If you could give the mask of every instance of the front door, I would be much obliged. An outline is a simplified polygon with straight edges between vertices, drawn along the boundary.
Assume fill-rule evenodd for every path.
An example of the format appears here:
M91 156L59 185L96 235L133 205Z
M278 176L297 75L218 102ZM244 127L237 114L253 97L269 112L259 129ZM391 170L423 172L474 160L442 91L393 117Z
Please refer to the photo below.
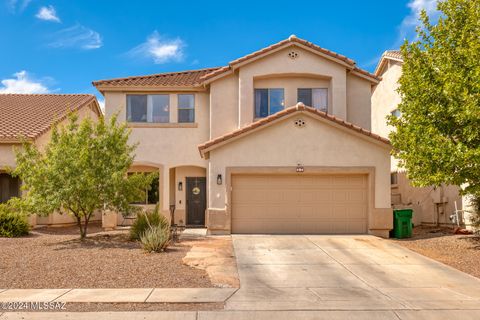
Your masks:
M187 221L187 225L192 226L205 226L206 195L206 177L186 177L186 199Z

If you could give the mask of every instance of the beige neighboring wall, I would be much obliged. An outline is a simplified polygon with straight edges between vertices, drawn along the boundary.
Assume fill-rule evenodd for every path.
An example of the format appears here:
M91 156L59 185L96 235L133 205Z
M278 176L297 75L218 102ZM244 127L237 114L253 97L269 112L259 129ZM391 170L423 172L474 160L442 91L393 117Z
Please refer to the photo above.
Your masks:
M208 184L209 193L207 202L209 212L228 212L229 202L227 189L228 181L218 186L215 179L219 173L228 180L229 176L228 172L229 168L247 167L262 168L288 167L295 168L299 163L306 168L306 175L310 166L316 170L323 170L334 169L336 173L341 172L353 172L368 173L372 180L372 206L369 210L369 228L386 230L390 228L391 220L390 199L390 147L384 143L373 141L367 137L351 132L347 129L330 124L327 120L315 119L305 113L296 112L284 119L225 144L209 152L210 162ZM306 120L306 125L302 128L297 128L294 124L294 120L299 118ZM220 223L211 221L216 217L209 217L210 223Z
M160 206L164 214L169 215L170 196L169 169L181 166L193 166L207 168L207 161L200 157L197 146L209 139L209 98L207 92L188 92L195 94L195 124L177 124L177 94L187 92L165 92L157 91L149 94L170 94L170 124L142 124L138 125L133 123L128 124L131 130L130 142L138 145L135 151L135 157L134 164L144 164L158 166L160 173ZM109 118L118 113L118 122L126 122L126 92L105 92L105 106L106 118ZM142 92L131 92L137 94Z
M0 143L0 170L3 170L7 168L14 168L15 166L15 157L14 148L16 147L18 148L22 146L19 144L5 143L7 144Z

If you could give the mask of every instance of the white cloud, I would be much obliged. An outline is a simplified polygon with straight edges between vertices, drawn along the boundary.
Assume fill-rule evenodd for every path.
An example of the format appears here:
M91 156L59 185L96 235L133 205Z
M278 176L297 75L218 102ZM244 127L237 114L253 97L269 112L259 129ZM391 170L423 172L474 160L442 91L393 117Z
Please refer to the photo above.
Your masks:
M17 10L17 8L19 12L23 12L28 6L32 0L7 0L7 6L9 9L11 13L15 13Z
M31 78L25 70L23 70L13 74L15 78L5 79L1 80L0 94L11 93L47 93L51 91L48 88L43 82L42 80L36 80Z
M415 35L415 29L419 22L420 15L422 10L425 10L428 16L432 18L438 17L438 11L436 10L437 0L410 0L407 5L410 9L410 13L403 19L399 27L399 32L397 41L396 45L398 46L406 39L411 40Z
M74 26L60 30L53 35L55 40L49 44L51 47L58 48L68 48L77 47L86 50L96 49L101 47L103 45L101 37L99 33L89 28L79 24L74 25Z
M41 7L36 16L38 19L47 21L60 22L60 18L57 15L56 11L54 7L50 5L51 6L45 7Z
M130 50L127 54L131 56L149 58L153 59L154 63L159 64L175 61L178 62L183 60L184 54L183 50L185 46L184 42L179 38L171 40L169 39L165 39L155 30L147 39L145 42Z

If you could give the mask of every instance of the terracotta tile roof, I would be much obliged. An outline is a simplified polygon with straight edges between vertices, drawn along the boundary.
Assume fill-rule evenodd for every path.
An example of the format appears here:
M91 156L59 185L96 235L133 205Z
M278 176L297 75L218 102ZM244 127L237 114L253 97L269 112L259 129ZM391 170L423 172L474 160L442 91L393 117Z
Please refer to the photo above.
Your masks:
M298 43L305 46L310 48L320 53L324 54L341 61L350 66L353 70L358 72L371 78L378 81L381 79L366 70L361 69L357 67L355 61L344 56L324 48L318 46L312 43L293 35L286 39L257 51L237 59L230 62L228 66L215 70L207 74L202 77L203 80L207 80L230 70L237 64L241 63L261 55L272 51L285 45L289 43Z
M386 57L392 58L394 59L403 60L403 58L400 50L388 50L384 52L383 56Z
M101 115L96 99L93 95L83 94L0 94L0 141L18 141L20 137L34 139L48 130L55 121L59 121L65 118L70 111L77 110L95 101L97 114Z
M136 76L121 78L117 78L105 80L99 80L91 83L96 87L121 87L125 86L142 87L186 87L199 86L202 82L201 77L218 69L221 69L218 67L210 68L186 71L166 73L162 73L142 76Z
M299 102L296 106L292 106L274 114L252 123L251 124L211 140L198 146L199 151L203 155L206 150L216 145L249 132L257 128L265 125L293 113L301 111L310 113L340 125L344 127L379 141L388 145L391 145L389 140L351 123L345 121L341 119L311 107L306 106Z
M383 53L381 58L374 72L374 73L377 77L380 75L384 65L386 64L386 60L393 60L403 62L403 58L400 50L388 50Z
M233 66L258 56L272 51L289 43L298 43L335 59L346 64L350 69L359 73L375 81L381 80L373 74L356 66L355 61L344 56L316 45L312 43L292 35L289 38L230 62L228 66L201 69L177 72L163 73L148 75L109 79L95 81L91 83L97 88L122 87L194 87L202 85L203 82L216 76L227 72L231 70Z

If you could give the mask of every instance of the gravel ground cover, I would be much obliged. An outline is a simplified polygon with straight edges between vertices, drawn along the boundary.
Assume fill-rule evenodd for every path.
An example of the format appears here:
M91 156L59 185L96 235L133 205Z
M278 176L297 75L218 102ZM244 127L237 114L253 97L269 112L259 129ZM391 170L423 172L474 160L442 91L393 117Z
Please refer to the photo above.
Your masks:
M437 228L420 226L413 229L413 237L408 239L393 239L391 240L414 251L431 258L469 274L480 278L480 235L456 235L452 233L452 229L448 228Z
M29 236L18 238L0 238L0 288L139 288L168 287L172 288L181 287L214 287L207 274L204 270L185 265L182 260L192 246L191 239L188 246L181 241L168 248L166 252L160 253L146 253L141 249L140 243L128 240L128 230L120 230L103 233L100 224L91 224L88 237L85 241L79 241L78 227L52 227L35 229Z

